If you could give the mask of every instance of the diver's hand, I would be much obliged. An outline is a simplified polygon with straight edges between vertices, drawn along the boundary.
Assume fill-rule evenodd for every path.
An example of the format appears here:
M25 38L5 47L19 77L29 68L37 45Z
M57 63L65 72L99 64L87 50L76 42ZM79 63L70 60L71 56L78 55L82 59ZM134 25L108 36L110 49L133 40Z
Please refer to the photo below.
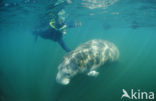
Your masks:
M82 26L82 22L78 21L73 21L75 22L71 22L67 23L67 27L69 28L73 28Z

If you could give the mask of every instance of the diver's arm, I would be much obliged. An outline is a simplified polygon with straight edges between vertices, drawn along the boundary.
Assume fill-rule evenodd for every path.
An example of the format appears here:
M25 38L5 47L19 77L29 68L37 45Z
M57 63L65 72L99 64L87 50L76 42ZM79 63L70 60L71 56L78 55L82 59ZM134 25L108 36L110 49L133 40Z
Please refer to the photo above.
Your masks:
M63 40L62 37L59 41L58 39L58 42L63 49L67 52L71 51L70 50L66 45Z

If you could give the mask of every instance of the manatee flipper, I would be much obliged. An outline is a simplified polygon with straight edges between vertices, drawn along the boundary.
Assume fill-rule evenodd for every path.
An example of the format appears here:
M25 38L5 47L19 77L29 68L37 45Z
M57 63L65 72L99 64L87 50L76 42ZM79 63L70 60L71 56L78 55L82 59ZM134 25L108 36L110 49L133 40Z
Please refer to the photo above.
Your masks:
M63 49L67 52L71 51L70 50L66 45L63 40L62 38L58 40L58 42Z
M89 76L98 76L99 74L100 73L94 70L91 71L90 71L86 74Z

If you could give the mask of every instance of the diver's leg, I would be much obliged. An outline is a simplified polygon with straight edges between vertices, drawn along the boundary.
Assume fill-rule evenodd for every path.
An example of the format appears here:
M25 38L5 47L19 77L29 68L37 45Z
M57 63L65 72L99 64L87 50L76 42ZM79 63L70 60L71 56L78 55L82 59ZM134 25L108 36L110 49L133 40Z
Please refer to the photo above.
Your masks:
M65 44L62 38L59 40L58 41L58 42L63 49L67 52L71 51L70 50Z

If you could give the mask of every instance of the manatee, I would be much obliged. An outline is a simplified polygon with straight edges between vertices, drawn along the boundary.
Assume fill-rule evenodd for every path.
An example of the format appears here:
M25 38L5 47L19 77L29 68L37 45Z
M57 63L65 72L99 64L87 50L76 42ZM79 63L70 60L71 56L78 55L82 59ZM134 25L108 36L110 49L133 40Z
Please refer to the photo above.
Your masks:
M89 76L96 76L100 73L97 70L97 68L109 62L110 63L118 60L119 56L119 51L117 47L111 42L110 42L103 40L94 39L84 43L79 46L74 50L71 51L65 55L62 61L59 65L58 68L58 72L56 77L56 81L61 84L66 85L70 83L70 79L74 77L76 74L81 73L85 73Z

